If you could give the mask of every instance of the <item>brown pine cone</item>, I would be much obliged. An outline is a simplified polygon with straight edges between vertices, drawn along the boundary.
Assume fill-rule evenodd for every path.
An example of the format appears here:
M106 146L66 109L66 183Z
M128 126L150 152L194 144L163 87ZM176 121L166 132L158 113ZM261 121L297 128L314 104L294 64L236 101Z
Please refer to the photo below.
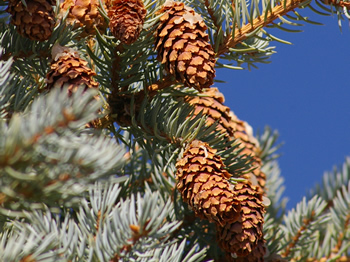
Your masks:
M58 88L62 88L68 85L68 91L70 95L75 92L78 86L84 86L85 90L89 88L98 88L98 83L91 78L97 74L86 66L88 62L80 58L78 54L74 50L56 45L53 49L53 60L50 67L51 70L47 73L46 80L47 84L46 89Z
M95 35L96 33L95 26L102 33L107 27L107 23L104 18L100 13L98 9L99 7L99 0L66 0L60 4L60 12L59 17L63 17L68 10L68 14L66 20L67 24L74 24L74 29L84 27L84 32L80 35L83 37L90 35Z
M227 223L224 227L217 225L217 239L219 246L229 254L234 254L237 256L246 258L251 257L253 258L245 261L262 261L266 251L264 246L263 233L263 228L265 208L262 202L262 195L258 193L257 189L248 180L243 182L240 182L235 185L235 190L237 194L236 198L241 204L240 218L236 221L232 223Z
M120 90L114 89L111 94L108 98L108 103L110 106L111 112L111 116L116 123L121 126L132 126L132 118L133 116L137 119L145 94L143 91L133 94L120 94ZM132 99L134 100L132 109ZM132 115L132 111L133 113L134 115Z
M26 7L21 0L10 0L8 4L7 12L11 13L11 23L15 25L18 33L24 37L28 38L32 40L44 41L50 38L54 27L55 21L55 15L53 9L51 0L26 0Z
M231 176L226 170L220 156L216 155L216 150L211 148L208 144L195 139L193 142L188 145L181 159L176 164L177 171L176 176L178 181L176 186L181 193L184 202L188 203L198 217L203 219L207 219L211 222L215 222L222 226L235 221L239 218L240 206L234 187L227 179Z
M225 98L221 92L216 88L206 88L202 90L201 94L206 96L191 96L185 97L185 102L193 106L194 106L194 115L201 113L207 117L206 125L210 126L217 122L217 131L223 133L227 138L232 138L237 128L236 122L232 121L231 116L231 112L230 108L224 105Z
M170 74L175 76L176 80L183 83L186 86L195 88L199 90L211 86L215 75L215 54L210 43L208 43L209 38L206 32L207 27L200 15L191 8L185 5L181 2L176 2L170 1L165 4L161 10L164 14L160 19L160 23L155 34L156 40L155 47L158 52L158 58L165 67L166 71Z
M127 1L123 0L114 0L109 8L108 13L110 20L109 26L111 31L115 38L119 40L124 44L131 44L136 41L139 36L141 32L143 27L144 21L147 11L144 7L143 0L131 0Z

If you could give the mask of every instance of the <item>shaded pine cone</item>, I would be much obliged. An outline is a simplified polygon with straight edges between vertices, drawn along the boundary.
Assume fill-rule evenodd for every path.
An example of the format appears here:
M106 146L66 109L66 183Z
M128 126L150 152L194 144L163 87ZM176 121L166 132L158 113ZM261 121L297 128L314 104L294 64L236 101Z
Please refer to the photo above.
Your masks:
M44 41L50 38L54 27L55 21L55 16L52 5L53 4L51 0L26 0L27 7L24 5L21 0L10 0L8 4L7 12L11 13L11 23L15 25L18 33L24 37L28 38L32 40Z
M144 22L145 17L147 12L145 8L142 0L114 0L108 10L108 15L110 19L109 27L111 31L115 38L119 40L124 44L131 44L136 41L140 34L142 30Z
M230 109L230 108L224 105L225 99L224 95L215 87L203 89L201 93L207 96L187 96L184 101L194 106L195 110L194 115L201 113L207 116L206 126L210 126L217 122L217 131L224 133L227 137L236 139L240 143L239 147L243 150L239 153L251 156L253 159L252 165L254 166L254 171L244 175L244 177L250 180L255 185L259 185L259 190L264 191L266 176L261 170L261 160L259 156L259 143L253 135L252 127L247 122L239 120Z
M240 182L235 185L235 190L237 193L236 199L240 201L241 207L240 216L238 220L232 223L227 223L224 227L217 225L217 240L220 247L228 253L235 254L239 257L245 257L254 251L253 256L263 257L265 253L265 249L262 244L263 244L263 225L264 221L263 216L265 212L265 208L262 202L262 195L258 193L256 187L252 185L248 180L243 182ZM255 260L243 260L246 261L262 261L255 257Z
M207 28L201 16L192 9L181 2L167 1L160 12L164 12L160 19L160 23L156 31L156 38L155 47L158 53L158 59L164 65L167 72L175 76L176 80L182 83L186 86L195 88L199 90L211 86L215 75L215 54L210 44L208 35L205 31Z
M110 105L111 115L113 119L118 125L123 126L132 126L132 117L134 113L136 120L139 113L145 94L143 91L134 94L134 97L130 94L120 94L119 89L114 89L111 94L108 98L108 104ZM133 109L132 106L132 99L134 99L133 104Z
M50 70L47 74L46 79L47 84L46 89L58 88L62 88L67 85L69 94L74 93L79 86L83 85L86 91L89 88L98 88L98 83L91 78L97 74L87 66L88 62L80 58L78 54L71 49L55 45L52 50L53 56L53 60L50 67Z
M100 32L103 32L107 27L107 23L104 18L100 13L98 9L100 7L99 0L66 0L60 4L60 12L59 17L63 17L68 10L68 14L66 19L66 23L69 24L74 25L74 29L82 27L85 27L83 33L80 35L83 37L90 35L96 35L95 25Z
M176 175L177 179L177 187L181 194L184 202L188 203L198 217L203 219L207 219L211 222L215 222L222 226L235 221L239 218L240 206L234 187L227 179L231 176L226 170L220 156L216 154L216 150L211 148L208 144L195 139L194 141L187 146L182 159L178 160L176 164L177 171Z

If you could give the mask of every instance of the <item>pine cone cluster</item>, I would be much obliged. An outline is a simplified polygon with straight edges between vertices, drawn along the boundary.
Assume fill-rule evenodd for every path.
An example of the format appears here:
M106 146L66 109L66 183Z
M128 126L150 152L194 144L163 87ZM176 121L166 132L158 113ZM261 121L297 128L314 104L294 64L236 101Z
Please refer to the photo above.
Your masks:
M239 154L243 155L248 155L252 157L252 164L254 168L251 172L243 175L246 181L239 183L235 186L236 200L240 203L241 207L239 219L233 222L226 223L224 226L217 224L217 239L220 247L226 252L228 261L263 261L263 257L266 251L264 246L264 242L262 230L263 222L263 217L265 210L262 200L264 192L265 180L265 175L261 170L261 160L258 155L259 151L259 146L257 140L253 137L251 127L245 122L238 119L230 109L224 105L225 97L219 92L217 88L207 88L202 90L203 96L190 96L185 98L185 102L195 107L194 115L201 113L207 117L206 125L210 126L217 122L216 130L222 133L229 139L234 139L238 140L241 150Z
M145 8L142 0L131 0L127 1L123 0L113 0L111 5L108 10L108 15L110 19L109 27L111 31L115 38L119 40L124 44L131 44L136 41L140 34L142 30L145 17L147 12Z
M74 29L84 27L84 31L80 36L83 37L90 35L95 35L96 33L95 26L102 33L107 27L107 23L104 18L100 13L98 9L100 7L99 0L66 0L60 4L60 17L62 17L68 12L66 20L67 24L74 25Z
M227 252L228 256L232 254L242 258L240 261L255 262L262 261L266 251L264 246L263 233L263 217L265 210L262 200L262 196L257 189L256 186L251 185L250 181L243 181L245 182L240 182L235 185L235 190L237 194L237 200L239 200L241 207L240 216L238 220L232 223L229 223L222 227L217 225L217 240L220 247Z
M185 102L193 105L195 110L194 114L197 115L201 113L207 117L206 125L210 126L217 122L217 130L230 139L236 139L240 143L239 147L243 150L239 154L244 154L252 157L254 169L251 173L245 174L245 178L249 179L254 185L258 185L260 191L264 191L266 176L261 170L261 160L258 156L259 152L259 146L258 142L252 133L252 129L249 124L238 119L236 115L230 110L230 108L224 105L225 99L223 94L216 88L205 88L201 93L206 96L190 96L185 98Z
M50 71L47 73L46 80L47 84L46 89L58 88L62 88L68 85L68 90L69 94L75 93L77 86L84 86L85 90L89 88L98 88L98 83L91 78L97 74L87 66L88 62L80 58L77 52L68 48L61 47L56 45L53 49L53 60L50 67Z
M54 27L55 21L55 16L52 5L54 4L54 1L48 0L26 0L26 7L21 0L10 0L8 4L7 12L11 13L11 23L15 25L18 33L24 37L31 39L31 40L44 41L50 38Z
M184 153L183 158L176 163L177 171L176 176L178 181L177 187L181 194L184 201L190 205L198 217L203 219L207 219L211 222L215 222L221 226L234 222L239 218L239 214L241 207L239 202L236 197L236 191L231 183L227 180L230 176L225 167L220 157L216 154L216 150L212 149L208 144L195 139L193 142L188 145Z
M211 86L215 75L215 54L211 46L208 42L209 38L207 33L205 32L207 28L201 16L192 9L181 2L168 1L163 7L161 12L165 13L160 17L160 23L155 34L156 40L155 47L158 53L158 58L164 66L166 70L169 74L174 75L177 81L181 82L186 86L195 88L199 90Z

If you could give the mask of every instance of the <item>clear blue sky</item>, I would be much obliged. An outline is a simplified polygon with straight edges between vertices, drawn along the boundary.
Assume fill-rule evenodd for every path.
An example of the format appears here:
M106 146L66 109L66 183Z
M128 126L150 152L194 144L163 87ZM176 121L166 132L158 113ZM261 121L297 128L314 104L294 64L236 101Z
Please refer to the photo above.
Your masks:
M217 78L228 82L224 84L215 83L225 96L226 100L225 104L231 108L239 118L246 121L252 125L255 131L268 125L280 132L280 141L285 142L279 153L283 154L279 161L286 188L285 194L289 199L288 208L294 207L301 199L317 182L321 182L324 171L331 171L333 167L342 165L346 156L350 156L350 89L349 85L350 73L350 29L348 20L344 20L342 24L342 32L340 32L335 15L330 17L324 17L310 11L303 10L299 13L309 16L314 21L323 22L323 26L307 24L301 28L305 32L297 33L287 33L279 30L275 35L293 43L293 45L274 43L277 53L270 58L271 64L260 64L259 69L245 70L217 70Z

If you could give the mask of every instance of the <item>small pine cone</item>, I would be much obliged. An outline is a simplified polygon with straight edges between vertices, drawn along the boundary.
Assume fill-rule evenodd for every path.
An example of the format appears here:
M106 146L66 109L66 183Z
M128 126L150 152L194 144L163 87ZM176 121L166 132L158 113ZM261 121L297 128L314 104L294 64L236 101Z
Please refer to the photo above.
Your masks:
M259 190L264 190L266 177L264 173L261 170L261 160L258 156L259 148L259 144L253 135L251 126L246 122L239 120L230 109L230 108L224 105L225 99L223 94L216 88L207 88L202 90L202 94L207 96L190 96L185 98L185 102L186 102L195 107L195 116L201 112L208 117L207 118L206 126L210 126L217 122L217 130L225 134L229 138L233 138L238 140L242 149L241 154L245 154L250 156L254 159L252 164L255 168L252 172L244 175L244 177L250 180L255 185L259 185Z
M176 164L177 171L176 176L178 181L176 186L182 195L183 200L191 206L197 216L203 219L207 219L211 222L215 222L222 226L235 221L239 218L240 206L239 202L236 198L234 186L227 180L231 175L226 170L220 156L216 154L216 150L211 148L207 143L196 140L187 146L182 159L181 158Z
M144 97L145 93L143 91L136 93L132 96L131 94L120 94L118 89L114 89L112 93L108 98L108 103L110 106L111 113L111 117L118 125L123 126L132 126L132 116L133 118L132 111L136 119L139 113ZM133 107L131 109L132 100L134 98Z
M110 19L109 27L113 35L124 44L128 44L129 45L136 41L139 36L141 32L143 27L144 21L147 11L144 7L143 0L113 0L111 6L108 11L108 15Z
M222 227L217 225L217 240L220 247L228 253L235 254L239 257L254 256L263 257L265 253L265 249L262 244L264 243L263 236L263 217L265 210L262 200L262 194L257 193L257 189L248 181L237 183L234 190L237 192L237 200L239 200L241 205L240 218L235 222L227 224ZM243 260L246 261L262 261L257 258L254 260Z
M47 73L46 80L47 84L46 89L50 90L50 89L58 87L58 88L62 88L68 84L68 91L70 95L75 92L77 87L83 84L86 91L89 88L98 88L98 83L91 78L97 74L87 66L88 62L80 58L78 54L69 48L65 48L57 45L53 47L53 60L50 67L51 70Z
M74 29L86 26L85 27L84 32L80 35L83 37L90 35L95 35L96 33L95 26L102 33L107 27L107 23L104 18L100 13L98 9L99 7L99 0L66 0L60 4L60 12L59 17L63 17L68 10L68 14L66 20L67 24L74 24Z
M208 35L205 31L207 28L201 16L192 9L181 2L168 1L164 5L161 11L165 13L160 17L160 23L156 32L156 40L155 47L158 52L158 58L165 67L166 71L175 77L177 81L181 82L186 86L195 88L199 90L211 86L215 75L215 54L210 44Z
M50 38L54 27L55 21L55 16L52 5L53 4L51 0L26 0L26 7L21 0L10 0L8 6L7 12L11 13L11 23L15 25L18 33L23 36L32 40L44 41Z

